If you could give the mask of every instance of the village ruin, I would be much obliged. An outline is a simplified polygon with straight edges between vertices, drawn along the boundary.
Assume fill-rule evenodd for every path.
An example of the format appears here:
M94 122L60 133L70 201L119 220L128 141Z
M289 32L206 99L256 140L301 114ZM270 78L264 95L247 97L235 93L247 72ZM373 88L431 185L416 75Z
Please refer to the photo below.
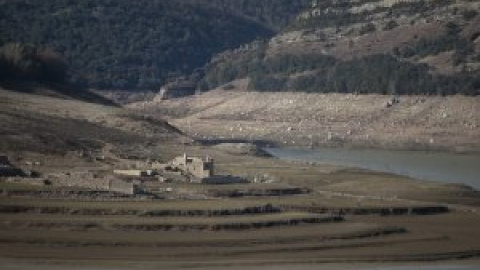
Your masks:
M185 153L181 156L176 157L168 163L163 164L158 162L153 162L149 164L149 168L145 169L114 170L114 174L127 176L142 177L150 176L155 177L162 182L173 182L215 184L247 183L246 179L240 177L228 175L216 175L214 168L214 159L208 156L204 158L196 157L191 157Z
M199 157L189 156L185 153L182 155L174 158L170 161L165 163L150 160L144 161L138 161L134 165L131 160L122 163L124 168L113 169L104 171L86 170L51 172L43 174L42 177L32 177L32 175L25 174L23 170L13 166L10 162L7 156L0 156L0 176L5 177L7 182L11 182L35 185L49 185L66 187L73 190L77 189L86 190L90 190L93 192L107 192L124 196L146 196L163 197L164 194L172 191L168 184L207 184L215 185L226 184L236 184L251 183L246 178L229 175L220 175L215 173L214 159L208 156L203 158Z

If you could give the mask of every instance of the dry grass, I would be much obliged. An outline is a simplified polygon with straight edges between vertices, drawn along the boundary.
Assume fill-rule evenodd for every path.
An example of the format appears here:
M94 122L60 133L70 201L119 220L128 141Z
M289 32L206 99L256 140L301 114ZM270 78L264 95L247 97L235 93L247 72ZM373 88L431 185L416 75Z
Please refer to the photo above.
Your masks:
M105 262L127 265L132 262L150 262L158 269L169 269L187 266L225 264L303 262L433 260L473 256L480 250L478 226L480 216L471 212L456 212L431 216L382 217L378 215L364 216L347 215L345 221L332 224L305 224L297 226L282 226L240 231L176 230L151 232L132 229L121 231L123 225L144 225L167 224L176 226L236 224L298 219L322 216L304 211L249 215L209 217L203 216L160 217L135 216L139 213L160 210L232 210L269 204L306 207L357 208L437 205L442 202L456 202L461 188L415 182L410 179L393 175L348 169L332 166L285 162L274 159L231 154L217 148L187 145L186 149L190 155L201 156L209 155L215 157L218 173L255 176L267 174L279 182L272 184L218 186L209 185L173 184L173 188L202 193L208 190L256 188L308 187L312 193L297 196L224 198L207 200L99 201L88 199L64 199L0 196L0 207L21 206L36 208L65 208L73 211L54 214L39 214L34 211L16 214L0 213L0 257L7 258L78 261L102 266ZM346 96L313 96L298 94L284 94L274 97L269 95L228 93L213 102L209 101L197 108L191 99L186 99L181 102L192 102L191 108L199 113L177 121L181 122L200 116L196 127L202 127L205 132L216 132L225 127L201 126L218 120L214 117L237 117L239 111L230 100L233 96L240 101L247 97L249 116L240 123L251 123L257 117L266 117L264 110L277 116L271 126L281 128L296 122L304 113L323 121L323 113L334 115L336 105L345 104ZM68 121L85 117L90 125L94 124L101 129L89 129L86 133L103 130L107 126L110 134L124 134L129 143L138 143L138 134L150 129L128 130L127 126L115 126L125 111L75 103L55 104L58 100L12 93L6 93L7 100L0 110L29 118L24 127L32 123L36 112L44 121L47 116ZM93 170L100 173L108 173L111 167L101 163L91 163L79 158L66 155L50 155L40 168L49 171ZM185 151L184 146L158 143L138 150L148 151L167 160ZM368 108L361 108L363 98L348 97L349 102L358 102L358 106L347 111L362 116L368 115ZM120 213L116 215L73 214L88 209L104 209ZM312 112L300 105L301 100L307 104L318 102L318 112ZM478 195L462 193L474 205L480 205ZM1 188L23 190L24 186L5 184ZM267 106L269 97L275 106L257 110L259 103ZM478 102L476 98L459 111L468 110ZM391 232L393 227L406 228L406 233ZM23 100L25 108L15 107L14 101ZM290 119L281 114L283 108L292 114ZM338 113L337 117L348 117L346 109ZM369 100L373 107L380 108L382 104ZM134 214L122 213L130 209ZM53 226L36 226L42 223ZM33 135L38 130L28 130ZM62 133L54 129L53 134Z

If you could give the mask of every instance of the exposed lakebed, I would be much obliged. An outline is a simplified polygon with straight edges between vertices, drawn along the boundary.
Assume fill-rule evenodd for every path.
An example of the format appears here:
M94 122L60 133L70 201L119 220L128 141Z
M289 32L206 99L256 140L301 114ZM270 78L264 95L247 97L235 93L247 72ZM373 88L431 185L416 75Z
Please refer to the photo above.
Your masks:
M318 163L355 167L407 176L421 180L449 183L466 184L480 191L480 154L462 154L416 151L398 151L382 150L360 149L326 148L312 150L308 149L278 148L264 148L265 151L278 158L292 160L299 160Z

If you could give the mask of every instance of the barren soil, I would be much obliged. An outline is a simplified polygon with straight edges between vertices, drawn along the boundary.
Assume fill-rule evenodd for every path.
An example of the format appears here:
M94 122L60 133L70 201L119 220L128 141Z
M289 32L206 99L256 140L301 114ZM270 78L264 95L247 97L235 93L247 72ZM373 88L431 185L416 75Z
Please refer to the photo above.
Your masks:
M215 90L189 97L162 101L143 102L129 105L134 108L142 108L145 112L168 117L170 122L194 137L225 140L261 140L270 141L281 145L317 147L322 146L348 146L377 148L442 150L463 152L468 151L480 151L480 97L450 96L400 96L400 102L390 107L386 106L391 97L378 95L323 94L289 93L261 93L240 91L245 83L237 82L237 91Z
M136 200L129 199L103 200L84 198L58 198L19 196L10 191L17 189L28 189L28 186L2 185L2 189L8 191L0 197L0 257L21 269L29 269L29 263L40 262L44 265L98 267L120 267L140 269L174 269L186 267L217 267L254 265L319 264L322 268L327 263L394 263L434 261L438 264L458 264L457 258L478 258L480 254L478 225L480 221L478 213L479 200L476 192L457 186L417 181L395 175L329 166L297 163L229 153L221 149L201 146L188 146L189 153L200 156L208 153L218 157L217 167L219 173L246 174L267 174L278 181L271 186L279 187L283 185L304 187L310 190L309 194L279 196L229 197L188 200ZM254 189L254 184L225 186L184 184L163 184L175 190L188 190L192 192L203 192L207 190ZM401 209L418 209L426 207L448 207L449 212L408 212ZM332 221L323 219L316 222L301 222L306 218L331 217L343 212L343 220ZM267 206L282 210L247 214L241 210ZM170 155L183 151L181 146L164 146L163 154Z
M60 174L63 181L53 181L49 187L27 184L35 179L27 178L21 183L0 180L0 261L12 269L30 269L38 263L45 269L60 267L161 269L258 266L318 264L321 268L330 263L390 263L435 261L436 265L458 263L477 264L480 256L479 208L480 204L478 192L461 186L419 181L396 175L332 166L283 161L272 158L254 156L255 148L247 144L228 144L213 146L193 144L159 118L168 114L171 121L199 137L214 137L226 139L260 139L320 145L334 143L365 145L365 141L380 144L389 134L374 134L373 130L386 121L395 120L400 127L420 136L425 129L417 130L419 123L416 117L407 117L413 111L422 116L423 125L430 125L436 132L450 130L450 136L456 140L465 139L464 144L449 146L475 149L478 116L474 110L478 104L478 98L450 97L446 98L406 97L390 109L383 106L389 97L326 95L238 93L217 91L198 96L155 104L146 104L139 112L70 100L2 91L0 114L5 125L0 126L3 151L11 157L14 164L24 169L34 169L47 178L52 174ZM216 173L243 176L251 180L258 176L272 182L226 185L203 185L187 183L162 183L153 179L135 179L149 182L150 187L166 198L97 196L86 191L97 188L104 176L114 177L111 169L129 164L138 164L150 157L167 161L185 151L192 156L213 156ZM101 150L101 159L74 154L88 147L78 142L86 139ZM397 118L390 112L408 112L400 119L410 119L414 124ZM297 188L301 193L268 193L269 190L285 191ZM79 190L80 185L85 195L79 196L71 191ZM460 114L467 115L463 123L457 123ZM362 134L371 134L372 138L360 140ZM26 161L39 161L39 165L26 165ZM156 117L145 117L143 113L157 113ZM452 138L442 135L441 139L449 143Z

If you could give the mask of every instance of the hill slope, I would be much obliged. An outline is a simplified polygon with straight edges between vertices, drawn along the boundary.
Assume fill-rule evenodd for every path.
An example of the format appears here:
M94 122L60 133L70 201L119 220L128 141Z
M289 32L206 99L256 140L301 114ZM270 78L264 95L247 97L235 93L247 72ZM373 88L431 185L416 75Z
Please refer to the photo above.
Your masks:
M313 5L298 16L296 20L280 34L263 43L257 42L241 48L224 52L216 56L206 67L206 74L202 85L204 89L211 89L235 79L248 77L252 79L248 89L262 91L289 91L400 94L452 94L459 93L478 96L480 89L480 32L478 28L480 21L480 6L478 2L433 0L425 1L368 1L314 1Z
M64 155L68 153L77 151L100 152L107 146L113 146L118 150L124 147L133 148L137 145L153 144L176 140L181 137L180 132L162 120L151 117L145 117L140 113L135 113L117 106L86 102L48 89L35 89L35 94L8 90L0 88L0 140L0 153L12 153L31 152L45 154L57 154Z
M203 0L177 1L148 0L134 1L89 0L80 2L67 0L39 1L13 0L15 1L0 1L0 43L14 42L31 43L40 46L46 46L63 53L70 67L71 79L75 83L102 89L157 89L171 77L187 74L204 65L214 54L229 48L234 48L259 38L269 37L285 25L303 9L306 0L292 2L283 0L257 1L253 0L231 1L220 0L210 1Z
M447 97L431 96L401 96L397 104L387 107L390 96L380 95L324 94L290 93L244 93L246 83L235 82L232 90L213 90L203 94L185 98L150 102L147 106L143 103L129 105L133 107L140 107L151 113L155 113L170 117L170 121L187 133L198 137L225 140L260 140L271 141L280 145L320 147L325 146L352 146L359 147L422 150L479 151L480 124L480 97L451 96Z

